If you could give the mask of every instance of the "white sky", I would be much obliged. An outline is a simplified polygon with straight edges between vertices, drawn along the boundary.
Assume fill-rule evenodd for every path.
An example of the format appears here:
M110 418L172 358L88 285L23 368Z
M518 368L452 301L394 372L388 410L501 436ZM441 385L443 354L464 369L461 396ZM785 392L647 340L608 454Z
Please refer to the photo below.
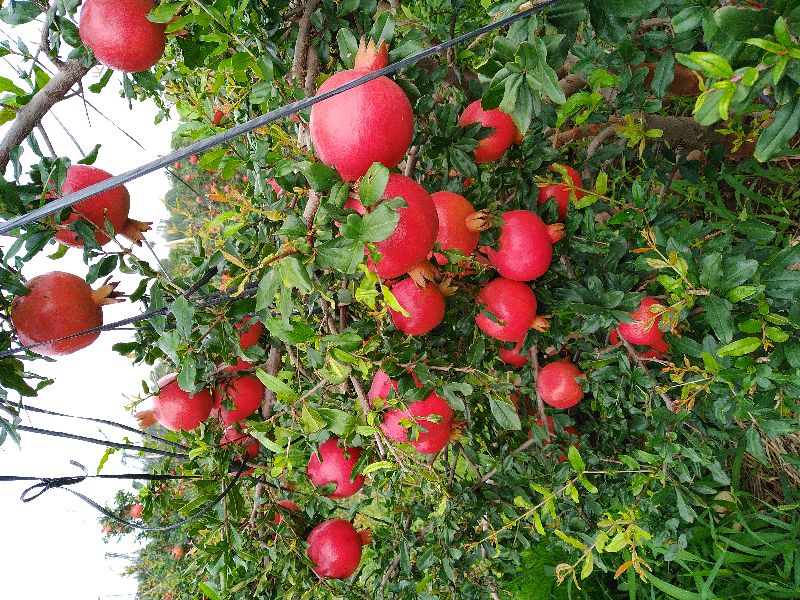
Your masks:
M75 496L61 490L52 490L27 505L18 500L25 484L5 483L0 488L0 512L3 523L0 558L0 597L11 599L57 598L86 600L135 597L136 580L119 575L128 564L125 560L106 558L106 552L125 554L136 551L132 536L105 544L98 520L102 516ZM134 367L129 359L111 351L112 344L131 339L133 331L105 332L93 345L54 363L32 362L31 371L54 378L56 383L28 402L34 406L74 415L98 417L136 426L135 420L124 408L128 397L141 392L140 380L149 378L147 366ZM90 108L88 120L80 97L59 103L53 111L87 153L97 143L102 144L96 166L117 175L168 152L175 121L154 125L155 105L135 103L131 112L125 99L120 98L121 76L115 75L100 96L86 92L88 100L147 148L143 150ZM62 476L78 473L68 462L75 459L94 473L105 448L72 441L23 432L21 451L10 440L0 447L0 475ZM131 197L131 218L158 223L169 216L161 202L170 184L162 171L127 184ZM23 424L121 441L126 432L99 425L29 413L23 416ZM55 269L85 276L87 271L80 250L72 249L56 262L45 257L57 248L54 244L26 266L24 274L27 279ZM110 500L118 489L131 489L130 482L89 480L74 488L102 504ZM50 114L42 122L58 155L77 161L82 156ZM139 313L141 309L126 302L104 308L105 323ZM121 451L104 466L103 474L139 471L136 459L120 465ZM14 28L14 36L22 35L33 49L40 28L35 26ZM139 280L114 272L115 279L121 281L120 290L130 294ZM145 235L162 257L167 253L162 240L154 231ZM0 74L18 81L10 64L0 57ZM84 81L85 87L97 80L103 71L96 67ZM5 38L12 28L0 22L0 38ZM0 236L0 244L6 251L14 240ZM31 161L34 154L28 149L22 158ZM0 128L0 138L5 134L6 126ZM145 251L138 255L153 260ZM42 150L47 148L39 137Z

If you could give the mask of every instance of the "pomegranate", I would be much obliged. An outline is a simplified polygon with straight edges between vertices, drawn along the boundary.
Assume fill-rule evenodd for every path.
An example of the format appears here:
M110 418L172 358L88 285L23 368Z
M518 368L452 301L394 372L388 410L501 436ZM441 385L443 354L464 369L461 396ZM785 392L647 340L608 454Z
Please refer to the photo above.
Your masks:
M264 325L258 321L248 325L251 318L246 316L234 327L241 332L239 342L241 349L245 350L257 344L265 329ZM250 368L254 365L243 359L239 359L236 364L225 368L226 371L234 372Z
M219 407L218 416L224 428L232 424L247 418L254 414L260 407L263 400L265 387L257 377L251 376L241 376L232 378L225 386L220 385L214 390L213 405ZM229 410L222 407L222 402L227 397L233 404L233 408Z
M436 241L441 249L455 249L468 256L474 252L478 244L480 232L488 228L488 215L484 212L475 210L466 198L458 194L446 190L430 194L436 208L438 219L438 232ZM438 252L434 256L439 265L447 264L447 258Z
M86 46L90 47L99 61L113 69L128 72L140 72L149 69L159 61L164 53L166 41L165 24L150 22L146 15L155 7L155 2L148 0L85 0L81 10L79 31L81 40Z
M95 291L83 279L69 273L55 271L32 279L25 284L30 293L14 298L11 305L11 317L20 342L27 347L39 344L34 351L47 356L58 356L70 354L90 345L99 337L99 333L90 333L58 341L51 341L98 327L103 324L102 306L122 301L115 289L118 284L106 282Z
M664 345L663 335L658 326L661 318L652 311L652 306L660 306L659 301L652 297L646 297L642 299L638 309L630 314L634 321L631 323L620 323L617 329L619 335L631 344L646 346Z
M288 510L297 511L301 510L299 506L295 503L289 500L278 500L275 504L284 508ZM276 525L284 521L284 518L280 511L276 511L276 512L271 522Z
M179 545L175 545L171 550L172 557L179 561L183 557L185 553L183 548Z
M373 163L379 162L390 168L395 167L404 157L411 143L414 127L414 118L411 104L402 89L394 82L386 77L380 77L376 79L316 104L312 107L310 119L310 131L315 152L320 161L335 168L345 181L355 181L364 175ZM337 88L369 73L384 67L388 64L388 48L384 42L378 47L371 41L368 47L362 39L355 61L355 68L334 74L319 87L318 94Z
M442 322L445 312L445 303L443 295L437 286L433 283L428 282L424 288L420 288L413 279L407 278L392 286L391 290L399 304L409 313L408 317L390 308L389 313L394 324L399 330L409 335L416 336L428 333Z
M568 438L577 437L581 435L580 431L572 427L565 427L564 432ZM550 433L554 433L555 431L552 414L547 416L548 429ZM557 461L561 462L565 462L568 458L566 454L562 454ZM547 447L550 443L550 439L548 436L542 443L542 447ZM542 420L540 418L536 420L536 425L540 428L542 428ZM578 449L578 444L573 442L572 446ZM528 435L532 438L532 430ZM548 459L550 456L548 453Z
M137 503L131 506L129 513L132 519L139 519L142 517L143 509L143 504Z
M113 532L113 527L110 525L105 525L102 527L102 531L105 533L109 533Z
M547 321L542 317L537 317L536 313L537 305L536 296L529 286L521 282L499 277L484 285L477 297L478 301L486 306L487 310L491 312L500 323L493 322L486 314L477 314L476 323L481 330L488 335L501 341L516 342L524 338L530 328L541 330L547 329Z
M312 454L307 467L307 473L314 486L321 487L330 483L336 484L335 490L328 495L332 498L339 499L351 496L358 492L364 484L364 475L359 475L353 480L352 472L361 455L361 448L339 448L339 438L332 437L320 446L317 452Z
M663 339L659 340L648 346L644 346L645 350L635 352L642 359L651 359L660 360L664 357L669 348L668 344ZM610 332L609 339L610 343L615 344L620 344L620 339L616 329Z
M497 251L485 246L481 248L501 276L518 281L530 281L538 278L548 270L552 260L552 245L563 237L564 230L562 224L547 225L533 212L525 210L506 211L502 216L504 223L502 227Z
M148 411L143 411L137 414L141 427L145 428L157 422L164 427L173 431L186 431L195 429L210 415L212 408L212 394L208 389L204 389L192 396L180 388L177 382L177 376L173 374L162 378L158 383L160 392L153 398L153 408Z
M330 519L316 526L309 534L307 538L308 546L307 553L312 562L316 565L314 572L321 577L328 578L344 579L351 576L357 569L360 562L362 550L361 538L350 522L340 519Z
M374 245L381 254L380 260L375 265L370 261L370 268L384 279L395 278L407 272L420 263L424 261L432 249L436 239L438 228L438 218L435 206L429 194L414 180L399 174L391 173L382 200L400 197L406 202L406 206L399 209L400 219L393 233L386 239ZM351 199L345 206L363 215L367 211L357 199Z
M413 402L407 405L405 410L394 408L388 409L384 415L383 422L380 427L386 437L399 442L409 443L413 447L421 454L436 454L444 448L449 441L452 430L453 410L445 400L432 392L425 400ZM378 398L386 398L392 388L397 392L397 383L392 380L380 369L374 377L369 393L369 399L373 401ZM401 424L401 420L413 421L426 431L420 430L417 440L408 441L409 429ZM442 418L437 422L424 418L433 415L438 415ZM416 387L422 387L418 381Z
M474 152L475 160L478 163L492 162L498 159L510 148L514 141L518 131L511 117L496 108L487 111L482 108L480 99L469 104L458 120L459 125L464 126L474 123L479 123L485 127L491 127L495 130L487 137L479 141L478 145Z
M548 364L541 369L537 378L536 387L542 401L551 406L564 409L574 406L583 398L584 393L582 387L575 379L584 377L574 364L567 359L563 359Z
M215 127L220 125L222 121L226 114L220 109L214 109L213 114L212 121Z
M190 157L189 155L188 161L192 164L197 164L199 161L199 157L196 155L191 155Z
M220 440L220 446L225 446L231 444L243 447L246 453L249 458L256 458L260 452L260 443L246 433L247 428L242 426L240 430L233 426L226 428ZM236 457L238 461L242 457Z
M106 219L111 224L115 233L122 235L139 245L144 238L143 233L150 230L150 223L129 219L130 197L127 189L123 186L118 186L74 205L71 213L60 225L65 226L81 218L92 224L96 241L101 246L109 242L111 238L106 234L105 223ZM66 177L61 188L61 195L65 196L111 178L111 174L103 170L88 165L72 165L67 170ZM66 245L80 248L85 244L78 234L68 229L59 229L55 234L55 238Z
M558 206L558 217L563 222L566 218L571 190L568 185L560 184L551 184L539 187L538 205L544 204L547 200L552 199L556 201ZM578 188L583 188L583 183L579 173L574 168L564 165L571 180L573 185ZM575 190L576 201L586 195L584 191L579 190ZM555 171L554 167L550 165L549 170Z
M499 351L499 356L502 361L515 367L521 367L528 363L528 359L526 355L519 353L524 340L520 340L516 344L513 349L501 348Z

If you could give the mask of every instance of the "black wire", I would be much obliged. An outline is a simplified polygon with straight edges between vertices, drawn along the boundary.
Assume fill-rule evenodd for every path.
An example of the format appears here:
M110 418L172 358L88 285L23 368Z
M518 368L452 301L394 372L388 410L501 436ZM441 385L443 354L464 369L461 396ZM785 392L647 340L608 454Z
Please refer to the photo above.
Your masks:
M386 75L392 74L405 67L452 47L503 27L521 19L531 16L561 2L563 0L547 0L537 6L509 16L488 25L456 37L356 79L344 85L312 97L306 98L284 106L164 156L134 169L68 195L54 200L33 211L0 224L0 234L4 234L14 229L58 212L77 203L165 167L176 161L192 155L200 154L214 147L228 142L239 136L310 107L317 103Z

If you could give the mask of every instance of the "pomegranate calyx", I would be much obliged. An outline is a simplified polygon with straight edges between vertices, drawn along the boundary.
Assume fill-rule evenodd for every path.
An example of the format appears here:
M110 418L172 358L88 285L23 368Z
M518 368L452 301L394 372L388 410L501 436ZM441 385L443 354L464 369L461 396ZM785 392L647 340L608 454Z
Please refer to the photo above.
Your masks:
M355 59L355 68L372 71L376 71L385 67L388 65L388 45L383 41L378 45L375 44L374 40L370 40L368 44L363 36L360 41L358 50Z
M548 235L552 243L554 244L561 240L565 234L565 229L563 223L555 223L555 224L546 225L547 229Z
M138 422L140 429L146 429L154 425L157 421L154 413L151 409L136 413L135 416Z
M100 288L93 290L91 295L93 300L97 306L103 306L120 302L124 302L124 293L115 291L120 282L111 282L111 276L109 276Z
M469 214L466 218L466 227L469 232L479 232L484 231L490 228L492 223L492 216L487 211L482 210Z
M459 290L458 286L453 285L453 281L451 277L448 277L437 286L444 297L448 297L453 295Z
M549 319L546 317L541 315L537 315L533 320L531 327L533 329L540 332L545 332L549 330L550 324Z
M145 222L132 219L128 219L123 229L116 233L118 233L139 247L144 240L144 233L151 230L152 222Z
M408 271L408 274L419 288L425 288L428 282L434 282L439 272L429 261L423 261Z

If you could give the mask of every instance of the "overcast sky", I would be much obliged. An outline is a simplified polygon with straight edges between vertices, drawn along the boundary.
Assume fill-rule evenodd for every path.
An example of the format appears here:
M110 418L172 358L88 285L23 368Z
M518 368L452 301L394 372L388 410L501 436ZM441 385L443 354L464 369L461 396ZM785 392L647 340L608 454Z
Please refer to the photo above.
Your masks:
M106 558L106 553L128 553L135 549L130 535L127 540L105 544L98 520L101 515L77 498L61 490L52 490L27 505L18 499L24 484L6 483L0 487L0 514L4 515L0 549L1 598L24 599L64 598L71 600L134 598L136 580L119 576L128 562ZM51 363L32 362L31 371L54 378L56 383L29 401L30 405L70 414L97 417L136 426L135 419L123 408L141 389L140 380L149 378L147 366L134 367L129 359L111 352L112 344L131 339L133 331L104 332L91 346ZM53 111L87 153L98 143L102 144L96 166L116 175L169 152L175 121L154 125L155 105L135 103L133 112L119 95L122 79L117 73L101 95L87 93L87 99L146 148L142 150L114 126L91 109L87 110L79 97L59 103ZM104 451L103 447L22 432L21 450L9 440L0 449L0 474L54 476L77 474L68 461L77 460L93 474ZM131 197L131 218L158 223L169 216L161 202L170 184L165 173L159 172L127 184ZM126 432L107 427L30 413L23 415L23 424L121 441ZM57 270L85 276L88 270L80 250L72 249L58 261L45 258L58 248L53 244L25 267L26 278ZM52 115L48 115L42 123L58 155L77 161L82 155ZM101 503L110 500L118 489L132 489L129 482L87 480L74 488ZM14 28L0 22L0 39L22 34L32 49L39 34L39 26ZM139 313L141 308L125 303L104 307L105 323ZM106 474L139 471L137 460L122 465L120 452L103 467ZM139 280L114 272L123 292L132 293ZM16 81L9 57L0 58L0 74ZM167 253L162 240L153 231L146 235L162 258ZM84 88L97 80L103 71L96 67L84 81ZM7 251L14 239L0 236L0 246ZM30 149L23 155L27 165L34 158ZM8 127L2 126L0 138ZM47 148L39 137L41 149Z

